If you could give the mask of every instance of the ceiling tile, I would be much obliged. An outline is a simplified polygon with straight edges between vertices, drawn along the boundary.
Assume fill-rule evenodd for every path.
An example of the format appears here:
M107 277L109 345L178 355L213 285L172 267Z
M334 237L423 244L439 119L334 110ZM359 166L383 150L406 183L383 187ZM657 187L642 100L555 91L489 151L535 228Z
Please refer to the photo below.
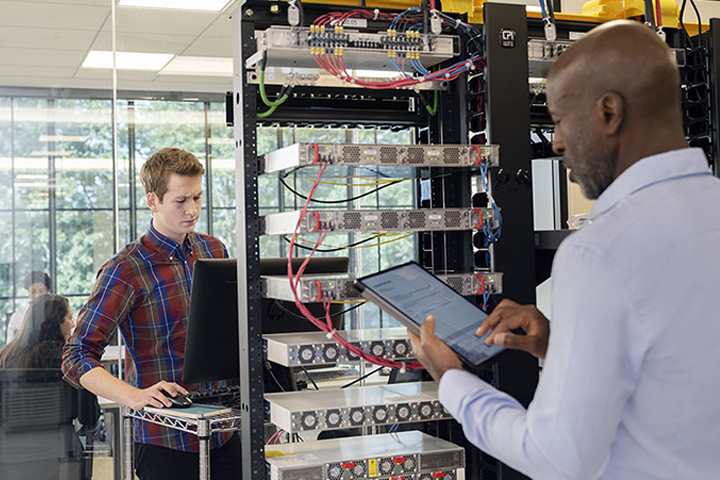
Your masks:
M67 78L53 77L46 78L42 77L18 76L10 76L0 75L0 85L8 87L26 87L49 88L77 88L100 89L110 90L110 84L99 84L97 80L91 80Z
M29 3L42 3L63 4L84 5L105 6L110 7L110 0L23 0L24 2Z
M217 13L179 11L154 9L119 7L116 11L116 27L118 32L164 34L198 36L218 17Z
M19 48L0 48L0 64L4 69L7 66L41 66L56 67L75 68L80 65L85 56L84 52L74 51L57 51L37 49Z
M60 26L66 30L84 30L99 31L106 19L110 15L111 7L108 1L105 7L98 6L34 2L22 1L0 1L0 26L17 26L52 28Z
M209 37L203 35L194 42L188 49L183 52L183 56L227 57L232 57L233 55L232 40L227 38L213 37Z
M23 48L40 48L52 50L86 51L88 46L95 36L95 32L91 31L71 30L66 30L54 28L43 28L21 27L3 26L0 30L0 47Z
M1 68L3 76L22 76L43 77L47 77L48 84L52 84L53 79L60 78L71 78L75 70L74 68L51 67L45 66L2 66Z
M118 33L116 43L117 51L132 52L180 54L191 44L196 37L190 36L159 34L127 33ZM90 50L112 51L112 38L109 32L103 31L92 44Z
M232 23L228 15L229 14L220 14L210 27L204 32L204 36L223 37L230 39L232 38Z

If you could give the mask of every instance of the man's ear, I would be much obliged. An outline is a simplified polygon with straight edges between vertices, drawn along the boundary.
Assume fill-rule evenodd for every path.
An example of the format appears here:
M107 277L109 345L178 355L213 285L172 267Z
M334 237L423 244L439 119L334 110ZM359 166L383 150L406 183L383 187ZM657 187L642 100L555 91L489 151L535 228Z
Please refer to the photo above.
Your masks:
M157 196L154 192L151 192L146 195L147 204L150 209L152 213L156 213L158 209L158 208L157 204L160 203Z
M623 97L619 93L613 92L608 92L600 97L596 105L601 116L602 120L602 129L604 133L611 136L617 134L621 129L624 119L624 112L625 102Z

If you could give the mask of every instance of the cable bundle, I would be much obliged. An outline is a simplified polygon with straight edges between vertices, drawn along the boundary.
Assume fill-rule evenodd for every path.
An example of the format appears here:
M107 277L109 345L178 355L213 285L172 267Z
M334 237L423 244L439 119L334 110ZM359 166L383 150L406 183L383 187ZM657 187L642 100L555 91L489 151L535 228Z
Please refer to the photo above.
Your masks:
M343 47L311 47L312 55L319 67L343 81L369 89L387 89L406 88L433 81L454 81L462 74L476 69L482 62L482 47L478 41L480 34L472 26L433 9L433 14L441 18L444 24L463 31L468 34L477 47L477 51L467 59L435 72L428 71L421 63L419 51L401 51L387 50L391 63L404 78L387 81L366 81L355 78L348 71L343 59ZM387 31L389 38L398 38L410 42L420 43L420 31L423 27L420 7L412 7L395 16L377 11L372 12L367 10L353 10L349 12L331 12L318 17L311 26L311 34L324 35L327 27L334 27L334 34L342 35L345 22L352 18L392 20ZM405 71L406 61L412 68L421 77L413 77Z
M422 365L416 361L407 363L389 360L366 353L340 336L333 326L330 311L331 299L327 298L322 299L325 310L325 321L320 320L313 315L305 305L301 302L297 293L299 282L310 260L329 232L329 228L319 232L318 238L314 247L305 260L298 269L297 273L293 275L292 262L294 248L299 228L306 214L310 202L320 182L321 177L329 165L329 162L323 162L320 167L315 181L308 194L307 199L300 213L300 217L290 240L288 255L288 276L292 293L295 299L295 304L301 314L318 328L328 334L328 338L332 338L347 349L350 353L366 361L383 367L396 368L402 371L406 369L423 369Z

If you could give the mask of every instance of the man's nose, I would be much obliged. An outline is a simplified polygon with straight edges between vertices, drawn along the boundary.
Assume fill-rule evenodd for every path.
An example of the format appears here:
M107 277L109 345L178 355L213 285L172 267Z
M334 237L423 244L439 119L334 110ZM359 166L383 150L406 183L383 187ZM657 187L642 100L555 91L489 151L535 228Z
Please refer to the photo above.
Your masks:
M556 137L553 141L552 148L554 152L558 155L563 155L565 150L565 147L562 141Z

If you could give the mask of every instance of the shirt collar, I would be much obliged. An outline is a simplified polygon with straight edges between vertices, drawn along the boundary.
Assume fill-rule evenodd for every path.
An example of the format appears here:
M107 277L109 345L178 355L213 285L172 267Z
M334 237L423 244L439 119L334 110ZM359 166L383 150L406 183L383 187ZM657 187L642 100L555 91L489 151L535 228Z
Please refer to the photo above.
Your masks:
M192 244L191 240L192 232L186 235L184 242L182 246L175 241L157 231L154 227L151 220L146 236L155 247L158 250L164 253L172 260L173 257L188 258L193 252Z
M682 177L696 175L711 175L708 162L701 148L685 148L645 157L632 165L622 173L611 184L600 196L589 214L588 221L595 219L613 208L622 199L655 184Z

